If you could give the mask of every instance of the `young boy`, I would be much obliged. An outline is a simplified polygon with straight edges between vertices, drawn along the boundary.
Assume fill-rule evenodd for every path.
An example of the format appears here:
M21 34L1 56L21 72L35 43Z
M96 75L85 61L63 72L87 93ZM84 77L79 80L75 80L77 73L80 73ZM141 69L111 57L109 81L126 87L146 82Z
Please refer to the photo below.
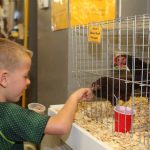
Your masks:
M26 49L22 46L16 43L6 39L0 38L0 149L5 150L15 149L17 144L23 143L23 141L29 141L38 144L40 143L44 134L50 134L61 135L66 133L70 130L74 117L78 102L84 100L88 100L92 98L92 91L88 88L82 88L76 91L69 97L64 106L59 113L55 116L50 118L47 116L41 115L35 112L21 107L13 103L20 101L19 100L22 95L23 91L27 89L27 87L30 83L28 76L29 70L30 72L32 52Z

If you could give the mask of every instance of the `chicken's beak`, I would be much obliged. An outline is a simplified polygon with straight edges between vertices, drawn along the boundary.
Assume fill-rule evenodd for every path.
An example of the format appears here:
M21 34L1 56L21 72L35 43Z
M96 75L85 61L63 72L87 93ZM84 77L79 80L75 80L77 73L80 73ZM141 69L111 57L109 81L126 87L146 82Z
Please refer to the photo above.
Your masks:
M126 70L129 71L131 70L126 66Z

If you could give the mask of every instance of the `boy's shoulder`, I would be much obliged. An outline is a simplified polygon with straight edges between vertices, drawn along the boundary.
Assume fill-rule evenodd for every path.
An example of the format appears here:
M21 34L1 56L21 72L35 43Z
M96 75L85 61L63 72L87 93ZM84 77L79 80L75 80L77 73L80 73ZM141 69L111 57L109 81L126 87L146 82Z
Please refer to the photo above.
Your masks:
M3 108L1 107L6 108L4 107L9 108L20 108L22 107L14 103L4 102L0 102L0 107Z
M4 113L9 112L17 112L23 110L23 108L22 107L18 105L13 103L6 102L4 103L0 103L0 108L1 112L6 112Z

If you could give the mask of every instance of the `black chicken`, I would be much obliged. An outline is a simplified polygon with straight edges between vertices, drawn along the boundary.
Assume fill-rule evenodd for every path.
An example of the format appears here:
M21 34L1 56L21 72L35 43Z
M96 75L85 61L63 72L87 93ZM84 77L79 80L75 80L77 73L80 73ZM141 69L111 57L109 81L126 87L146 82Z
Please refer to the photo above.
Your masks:
M150 64L147 63L143 61L138 58L134 58L133 56L129 55L119 55L117 56L116 56L114 61L114 65L121 69L122 68L125 66L129 68L127 69L129 69L131 74L132 74L132 76L134 72L134 76L133 77L135 78L132 80L136 81L145 82L150 79L150 72L149 74L150 68ZM143 73L143 78L142 76Z
M128 78L129 82L126 82L120 75L120 79L107 77L102 77L92 83L92 88L94 95L96 95L98 97L108 99L111 103L112 105L116 105L117 103L117 99L120 99L124 101L128 101L132 93L132 92L136 92L134 91L132 91L132 85L134 86L133 90L141 90L141 83L143 84L142 89L142 96L144 96L148 97L149 100L150 96L150 87L148 86L150 83L150 72L149 74L150 68L150 64L147 63L143 61L138 58L135 58L130 55L119 55L117 56L116 56L114 61L114 65L121 69L127 67L132 75L133 75L134 72L134 79L132 80L132 78ZM135 81L133 85L132 82L133 81ZM142 76L143 73L143 78Z
M114 61L114 65L121 69L122 68L125 66L130 70L131 75L134 75L131 77L134 77L133 81L139 82L139 86L135 86L138 88L142 90L142 96L144 96L148 97L149 100L150 96L150 87L148 86L150 83L150 63L147 63L138 58L134 58L133 56L129 55L120 55L116 56ZM142 85L142 89L141 87L140 85ZM132 80L131 78L130 80Z
M132 83L130 82L127 83L125 80L112 78L108 77L104 76L106 77L100 77L99 79L92 83L92 88L94 95L95 95L100 98L104 98L109 100L110 101L112 105L116 105L117 104L117 100L120 99L124 101L128 101L131 95L132 91ZM135 89L140 85L136 84L134 85Z

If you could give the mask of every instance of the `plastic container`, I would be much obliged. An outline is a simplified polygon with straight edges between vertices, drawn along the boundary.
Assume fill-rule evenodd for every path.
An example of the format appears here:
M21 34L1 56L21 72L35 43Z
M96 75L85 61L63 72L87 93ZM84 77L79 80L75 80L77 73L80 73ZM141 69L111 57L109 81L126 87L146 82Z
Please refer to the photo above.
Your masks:
M115 131L117 132L121 132L126 133L124 132L129 132L131 128L131 124L132 122L133 116L135 113L136 112L132 109L128 107L121 106L117 106L114 108L115 114Z
M36 145L29 142L24 142L24 150L37 150Z
M43 105L39 103L29 103L28 105L28 109L32 110L38 113L43 114L45 113L46 107Z

